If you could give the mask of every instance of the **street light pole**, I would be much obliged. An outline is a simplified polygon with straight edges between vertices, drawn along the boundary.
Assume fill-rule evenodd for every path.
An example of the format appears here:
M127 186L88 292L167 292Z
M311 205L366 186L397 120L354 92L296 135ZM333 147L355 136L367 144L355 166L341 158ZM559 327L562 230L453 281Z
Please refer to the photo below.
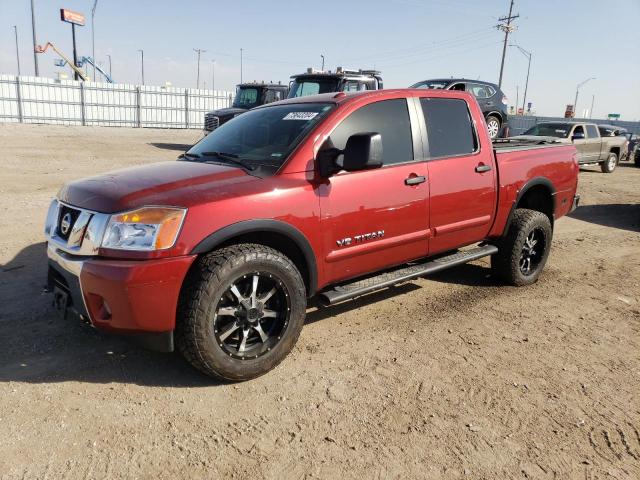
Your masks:
M591 80L595 80L595 77L590 77L577 85L576 90L573 109L574 113L574 119L577 113L577 102L578 98L579 90L582 86Z
M528 61L528 65L527 74L524 92L522 108L524 115L525 110L527 93L531 62L532 56L531 52L528 51L516 44L510 44L510 46L514 46L519 49L521 53L527 57ZM517 104L516 107L517 109Z
M34 62L35 76L38 77L39 75L38 56L36 52L37 45L36 34L35 14L34 9L34 0L31 0L31 13L32 23L33 45Z
M321 71L323 71L324 72L325 58L323 54L320 55L322 59L322 64Z
M243 48L240 48L240 82L242 85L243 81Z
M93 72L93 80L95 83L96 79L96 69L95 65L96 61L95 52L95 46L94 25L95 11L97 6L98 0L94 0L94 2L91 13L91 17L92 43L92 50Z
M594 95L593 93L592 98L590 113L590 119L593 119L593 112L595 97L595 93Z
M206 50L200 49L194 49L196 48L192 49L197 53L197 87L195 88L199 89L200 67L200 63L201 53L206 52Z
M13 28L14 28L15 38L16 52L16 56L18 72L18 76L22 75L21 74L20 62L19 53L19 48L17 30L17 26L14 25Z
M142 83L143 87L145 85L144 72L144 51L141 49L137 50L141 53L141 67L142 79Z

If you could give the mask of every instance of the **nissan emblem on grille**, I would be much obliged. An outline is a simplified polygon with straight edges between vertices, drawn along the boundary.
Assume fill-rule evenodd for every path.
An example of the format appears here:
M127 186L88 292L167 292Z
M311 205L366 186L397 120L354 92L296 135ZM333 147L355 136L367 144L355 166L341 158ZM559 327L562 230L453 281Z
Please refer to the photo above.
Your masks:
M60 227L61 233L66 236L69 232L71 227L72 220L72 216L68 211L62 218L60 223Z

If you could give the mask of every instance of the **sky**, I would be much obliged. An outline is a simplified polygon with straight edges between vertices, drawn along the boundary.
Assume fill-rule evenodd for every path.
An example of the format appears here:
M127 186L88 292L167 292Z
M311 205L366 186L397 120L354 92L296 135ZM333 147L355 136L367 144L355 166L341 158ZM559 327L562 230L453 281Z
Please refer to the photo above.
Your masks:
M382 71L386 88L401 88L428 78L462 77L497 82L504 34L495 28L499 18L508 14L509 0L347 0L299 1L131 0L98 0L95 17L96 60L108 69L107 53L112 57L112 77L119 83L141 83L139 48L144 50L145 84L196 88L197 56L194 47L206 50L201 57L201 87L211 88L215 59L215 89L233 90L240 79L240 49L243 49L243 79L288 82L290 75L303 72L307 67L321 68L321 55L325 56L325 68L375 68ZM610 113L619 113L622 120L640 120L640 0L515 0L516 30L508 39L533 54L526 101L537 115L563 116L566 105L573 103L578 83L595 76L580 88L577 110L580 114L594 102L593 118L603 118ZM30 0L0 0L0 73L17 75L14 24L17 28L22 75L34 75L30 5ZM63 7L86 14L87 24L76 29L79 55L91 56L91 10L94 0L35 0L37 43L54 42L65 54L72 56L71 25L60 21L59 9ZM511 105L522 104L528 60L516 47L508 47L502 85ZM39 54L40 75L54 78L62 68L54 66L54 53Z

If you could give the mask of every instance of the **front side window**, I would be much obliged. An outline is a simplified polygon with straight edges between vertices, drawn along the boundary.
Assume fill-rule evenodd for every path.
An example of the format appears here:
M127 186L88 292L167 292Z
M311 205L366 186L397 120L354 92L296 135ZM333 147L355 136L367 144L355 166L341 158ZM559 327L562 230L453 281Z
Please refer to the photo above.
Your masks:
M345 148L348 138L352 135L360 133L378 133L382 136L383 154L383 164L388 165L408 162L413 160L413 148L410 119L406 99L395 99L377 102L364 106L352 113L339 124L330 135L329 142L333 147L341 150Z
M597 127L594 125L586 125L587 133L587 137L590 138L599 138L599 135Z
M579 125L574 128L573 135L582 135L584 138L585 134L583 127L580 125Z
M457 99L421 98L420 101L427 128L429 151L430 158L446 157L472 154L477 148L477 139L466 101Z
M254 109L227 122L206 136L186 153L186 158L193 161L217 163L235 163L242 162L250 167L264 166L278 168L282 165L294 149L334 106L330 103L302 103L300 104L276 105Z

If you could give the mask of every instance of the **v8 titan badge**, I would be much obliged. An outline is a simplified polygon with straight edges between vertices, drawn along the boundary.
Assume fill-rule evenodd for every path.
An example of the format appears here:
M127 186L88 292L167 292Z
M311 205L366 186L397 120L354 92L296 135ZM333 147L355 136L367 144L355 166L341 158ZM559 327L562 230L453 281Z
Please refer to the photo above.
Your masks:
M372 232L368 233L354 236L355 237L348 237L341 239L336 242L339 247L349 246L349 245L361 243L365 241L371 240L384 237L384 230L379 230Z

